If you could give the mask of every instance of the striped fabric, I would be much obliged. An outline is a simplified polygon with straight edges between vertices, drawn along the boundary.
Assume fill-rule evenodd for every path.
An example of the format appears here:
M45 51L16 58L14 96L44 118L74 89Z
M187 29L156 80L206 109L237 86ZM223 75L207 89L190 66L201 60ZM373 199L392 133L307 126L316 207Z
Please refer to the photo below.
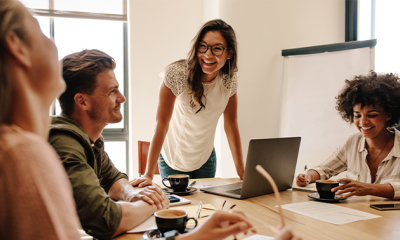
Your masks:
M365 145L365 139L361 133L356 133L348 138L345 144L341 146L326 160L321 164L313 168L312 169L318 172L322 180L323 179L328 179L333 176L335 176L342 172L347 171L346 176L347 178L358 181L368 183L372 182L369 168L367 164L366 159L368 152ZM394 146L384 160L382 161L377 170L375 184L391 184L395 194L393 199L400 199L400 132L394 128L388 130L395 131L395 135Z

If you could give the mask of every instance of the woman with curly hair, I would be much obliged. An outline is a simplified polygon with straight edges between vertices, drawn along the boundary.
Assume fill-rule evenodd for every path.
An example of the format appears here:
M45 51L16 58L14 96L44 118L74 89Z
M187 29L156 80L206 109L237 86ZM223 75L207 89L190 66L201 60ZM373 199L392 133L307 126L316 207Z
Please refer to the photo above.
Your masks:
M152 183L153 176L158 163L160 173L163 178L176 174L185 174L193 178L214 178L216 170L216 156L214 148L214 138L219 117L224 114L224 126L238 176L243 179L244 168L240 137L237 120L237 45L235 33L231 26L222 20L216 19L205 23L192 41L192 46L187 59L174 62L166 67L165 71L162 75L163 80L160 88L155 131L150 146L146 173L142 177L131 182L132 185L143 187Z
M296 181L298 186L305 186L309 183L322 179L327 179L347 170L346 177L336 181L348 183L332 189L337 194L344 194L343 197L371 195L396 199L400 199L400 132L393 127L399 124L400 120L400 78L395 74L378 74L372 71L367 75L360 75L351 80L347 80L344 88L337 98L337 109L343 119L347 122L353 123L359 132L349 137L347 141L341 146L324 162L308 171L306 180L304 174L298 174Z

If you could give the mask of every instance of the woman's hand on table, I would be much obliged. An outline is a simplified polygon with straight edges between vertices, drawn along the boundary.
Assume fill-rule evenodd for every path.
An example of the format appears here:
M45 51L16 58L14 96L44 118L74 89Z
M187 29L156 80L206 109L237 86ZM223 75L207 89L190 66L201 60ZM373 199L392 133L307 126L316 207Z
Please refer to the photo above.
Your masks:
M208 240L212 239L215 240L224 239L228 236L238 234L242 232L246 233L253 227L246 215L241 211L232 211L230 212L216 211L213 215L206 220L203 224L197 227L193 230L186 234L180 235L175 239L180 240L184 240L188 239L193 240ZM255 233L255 230L250 230Z
M143 175L142 177L136 178L130 181L130 184L134 187L136 187L137 186L142 188L143 187L150 185L152 185L152 177L151 177L147 175Z
M285 227L281 229L277 235L275 236L275 240L303 240L300 237L293 235L292 230L293 229L289 226L285 226Z
M364 183L346 178L341 178L343 179L338 179L337 182L340 182L347 183L331 189L332 192L336 192L336 195L345 194L341 197L347 198L351 196L358 196L373 195L373 189L374 185L369 183Z
M237 170L237 173L241 180L243 180L244 176L244 169L240 169L242 170Z

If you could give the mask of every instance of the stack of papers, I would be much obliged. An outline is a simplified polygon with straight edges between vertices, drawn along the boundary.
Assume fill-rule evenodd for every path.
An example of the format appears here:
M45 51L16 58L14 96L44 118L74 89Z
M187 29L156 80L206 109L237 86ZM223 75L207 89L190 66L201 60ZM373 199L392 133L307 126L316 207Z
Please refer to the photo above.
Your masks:
M307 202L297 203L282 205L282 208L290 211L298 213L303 215L334 224L344 224L363 220L367 220L382 217L377 215L376 215L352 209L331 204L312 201Z

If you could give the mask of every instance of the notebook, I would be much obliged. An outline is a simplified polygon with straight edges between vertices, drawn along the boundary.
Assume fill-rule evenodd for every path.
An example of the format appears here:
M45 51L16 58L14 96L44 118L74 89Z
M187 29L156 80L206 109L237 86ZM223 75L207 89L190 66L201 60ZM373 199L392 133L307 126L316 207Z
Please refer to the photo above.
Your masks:
M260 165L269 173L276 183L277 187L281 191L291 188L294 177L295 169L300 145L301 137L286 137L284 138L260 139L250 140L243 182L201 189L203 192L215 194L239 199L243 199L266 194L272 193L273 189L266 179L256 171L255 166Z

